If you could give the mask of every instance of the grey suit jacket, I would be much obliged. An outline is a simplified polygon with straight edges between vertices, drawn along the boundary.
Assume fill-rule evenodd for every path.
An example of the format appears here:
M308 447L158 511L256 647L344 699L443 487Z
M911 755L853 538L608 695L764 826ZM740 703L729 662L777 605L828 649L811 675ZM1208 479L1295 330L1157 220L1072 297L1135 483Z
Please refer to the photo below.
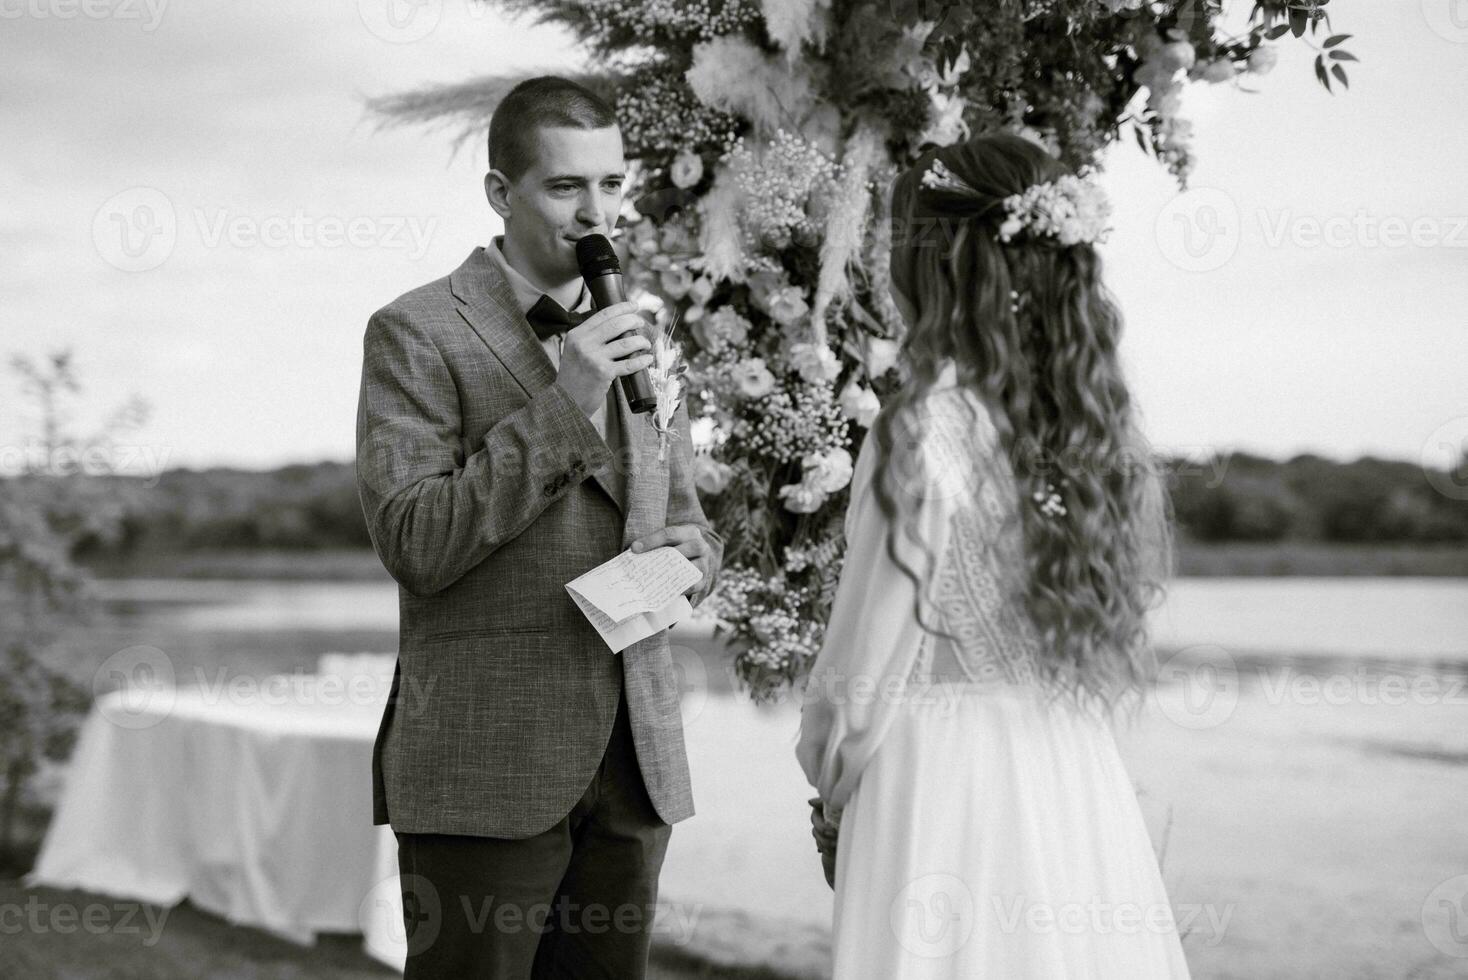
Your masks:
M399 586L400 634L397 667L373 752L373 821L401 831L520 838L543 832L571 811L599 766L624 686L636 751L648 793L661 819L671 824L694 813L676 681L666 630L613 655L566 593L564 584L622 551L636 538L671 524L699 524L718 564L724 549L695 496L686 409L677 411L678 432L665 462L657 461L657 438L646 416L631 413L619 382L606 441L562 388L503 276L479 247L452 274L412 290L375 312L367 324L357 426L356 482L374 549ZM700 602L715 585L716 573L700 583L689 601Z

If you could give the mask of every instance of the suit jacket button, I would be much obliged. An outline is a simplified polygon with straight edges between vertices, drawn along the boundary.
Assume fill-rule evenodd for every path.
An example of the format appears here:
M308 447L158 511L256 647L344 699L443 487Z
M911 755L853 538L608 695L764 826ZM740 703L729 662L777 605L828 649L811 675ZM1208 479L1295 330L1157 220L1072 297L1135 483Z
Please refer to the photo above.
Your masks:
M543 489L544 495L547 497L551 497L555 496L557 488L554 484L546 484Z

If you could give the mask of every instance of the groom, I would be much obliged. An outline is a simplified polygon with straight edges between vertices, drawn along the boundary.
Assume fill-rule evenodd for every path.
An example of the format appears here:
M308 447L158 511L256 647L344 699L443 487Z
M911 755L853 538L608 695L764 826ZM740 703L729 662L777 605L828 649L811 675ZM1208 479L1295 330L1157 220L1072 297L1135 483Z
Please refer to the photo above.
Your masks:
M723 549L694 494L687 413L679 407L673 449L662 463L649 416L631 414L618 377L647 365L646 324L630 303L594 312L576 262L575 241L589 234L609 235L620 212L624 178L623 142L612 111L600 97L566 79L541 76L508 93L491 120L485 192L506 233L474 251L453 273L409 292L376 311L367 324L357 427L357 486L375 551L401 587L398 663L373 753L374 824L390 823L397 837L408 951L406 977L642 977L646 970L658 876L673 823L693 814L676 679L665 631L612 655L563 585L628 548L675 547L702 570L689 601L698 604L714 586Z

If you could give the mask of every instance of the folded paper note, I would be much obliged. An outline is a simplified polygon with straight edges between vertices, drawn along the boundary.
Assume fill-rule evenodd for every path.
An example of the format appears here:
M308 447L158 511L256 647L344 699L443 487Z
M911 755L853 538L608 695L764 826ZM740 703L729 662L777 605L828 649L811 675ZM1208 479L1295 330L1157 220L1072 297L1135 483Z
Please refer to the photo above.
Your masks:
M565 588L614 654L692 614L692 608L684 593L700 581L702 574L696 565L670 545L639 553L626 551L568 583Z

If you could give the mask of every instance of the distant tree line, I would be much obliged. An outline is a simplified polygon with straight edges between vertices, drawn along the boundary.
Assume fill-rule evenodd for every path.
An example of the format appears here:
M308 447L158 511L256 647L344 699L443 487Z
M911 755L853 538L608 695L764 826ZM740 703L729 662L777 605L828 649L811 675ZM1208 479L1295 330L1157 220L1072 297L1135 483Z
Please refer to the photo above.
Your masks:
M1346 464L1306 454L1284 462L1237 452L1208 463L1171 459L1170 488L1178 525L1192 539L1205 542L1297 540L1348 543L1440 543L1468 541L1468 457L1451 472L1431 472L1416 464L1367 457Z
M1437 472L1431 481L1422 467L1410 463L1366 458L1345 464L1307 454L1284 462L1243 453L1206 461L1172 458L1166 460L1169 486L1181 535L1200 542L1273 541L1448 543L1468 540L1468 460L1453 473ZM116 476L95 478L111 482L122 511L120 530L111 541L83 539L79 557L101 556L123 558L135 553L221 549L313 549L370 547L350 463L323 462L262 471L223 469L165 471L155 482ZM1465 492L1446 494L1439 487L1463 487Z

